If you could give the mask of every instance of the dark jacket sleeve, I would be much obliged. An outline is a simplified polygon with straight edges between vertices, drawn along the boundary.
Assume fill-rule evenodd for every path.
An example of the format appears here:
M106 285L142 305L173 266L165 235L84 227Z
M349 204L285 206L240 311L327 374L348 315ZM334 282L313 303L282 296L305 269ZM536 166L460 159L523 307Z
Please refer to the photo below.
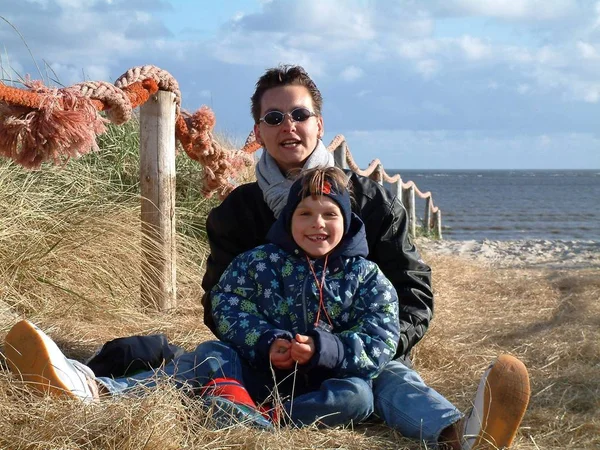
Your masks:
M376 263L397 291L399 302L400 337L395 357L408 357L411 349L423 336L427 330L433 314L433 293L431 285L431 269L421 258L408 233L408 217L405 209L400 200L388 192L374 181L356 174L350 174L356 202L357 213L365 224L369 253L368 259Z
M202 282L204 293L202 300L204 311L204 322L216 336L215 324L212 315L212 308L209 294L233 259L239 255L266 242L265 238L268 230L275 220L273 214L264 201L261 190L256 183L249 183L238 187L227 196L223 202L209 213L206 224L210 252L206 262L205 272Z

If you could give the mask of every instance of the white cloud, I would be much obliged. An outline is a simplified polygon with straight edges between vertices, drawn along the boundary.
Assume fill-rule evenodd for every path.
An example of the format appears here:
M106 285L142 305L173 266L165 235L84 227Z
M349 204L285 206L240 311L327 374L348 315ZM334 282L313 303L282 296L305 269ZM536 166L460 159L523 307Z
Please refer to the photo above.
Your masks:
M59 63L52 63L50 66L51 70L57 75L58 79L57 81L66 86L78 83L87 80L105 80L109 79L110 70L107 66L95 65L90 65L82 67L73 65L67 65Z
M141 11L135 11L134 15L137 22L138 22L142 24L150 24L153 20L152 16L150 13Z
M588 85L583 89L582 96L583 100L589 103L597 103L600 99L600 85Z
M429 78L436 74L440 69L440 64L435 60L430 59L426 60L421 60L416 64L416 68L417 72L424 76L425 78Z
M344 80L350 82L355 81L361 78L364 74L364 70L358 67L354 66L348 66L341 72L340 77Z
M582 58L585 59L598 59L599 55L594 45L579 40L576 44Z
M565 58L558 49L553 48L549 46L543 46L536 54L536 58L539 63L550 66L560 66L565 65Z
M570 0L487 0L483 1L479 0L440 0L441 8L446 11L451 11L457 13L478 16L493 17L512 20L532 20L536 21L553 20L557 20L567 15L577 13L578 7L576 3Z
M483 43L481 39L470 36L462 36L458 42L460 47L463 51L466 56L468 60L478 60L486 58L492 56L492 51L490 46Z
M552 138L549 136L545 134L544 135L540 135L538 138L538 143L540 147L547 148L552 144Z
M56 3L61 7L67 9L77 9L84 10L89 8L93 6L98 1L94 0L56 0Z
M440 103L427 101L422 104L422 109L427 113L432 113L438 116L443 116L451 114L450 109L446 106Z
M256 66L261 68L274 66L280 64L298 64L303 66L314 76L322 73L325 61L321 58L317 58L310 50L294 48L286 43L286 35L279 32L247 32L244 34L232 33L223 38L212 42L205 48L216 60L230 64Z
M401 39L396 42L398 54L405 58L417 60L427 58L434 55L440 51L441 43L440 41L433 39L423 39L413 40Z
M369 10L363 7L356 1L331 0L326 2L319 0L304 0L300 2L291 2L284 0L274 0L264 4L261 13L248 14L236 21L236 26L243 31L287 32L296 37L298 32L307 34L314 33L329 37L336 41L360 41L372 39L375 35ZM289 42L290 45L296 45L295 42Z

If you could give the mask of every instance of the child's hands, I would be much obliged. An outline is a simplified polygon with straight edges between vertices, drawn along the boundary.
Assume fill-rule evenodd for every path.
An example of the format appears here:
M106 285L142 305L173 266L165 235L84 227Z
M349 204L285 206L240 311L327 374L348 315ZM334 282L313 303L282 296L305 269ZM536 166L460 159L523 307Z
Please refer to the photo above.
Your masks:
M296 334L295 340L291 342L291 359L298 362L300 365L308 363L315 351L315 344L313 338L305 335Z
M285 339L276 339L271 345L269 353L270 359L274 367L281 369L289 369L293 367L295 362L291 355L291 351L292 343Z

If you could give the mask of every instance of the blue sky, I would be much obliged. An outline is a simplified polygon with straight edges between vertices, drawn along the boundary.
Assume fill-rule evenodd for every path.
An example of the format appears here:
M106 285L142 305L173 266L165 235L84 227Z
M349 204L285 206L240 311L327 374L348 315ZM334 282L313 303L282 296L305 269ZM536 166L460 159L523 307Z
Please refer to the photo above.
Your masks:
M153 64L172 73L180 84L184 109L192 111L206 104L215 110L218 130L243 142L252 127L248 101L257 78L268 68L281 63L301 64L309 71L324 95L325 144L337 134L345 135L356 161L364 168L375 156L389 169L600 169L600 2L579 0L234 0L217 2L193 0L4 0L0 6L0 15L20 30L44 76L54 71L62 84L72 84L86 79L112 81L133 66ZM28 73L34 78L41 78L24 44L11 26L0 20L0 55L4 80Z

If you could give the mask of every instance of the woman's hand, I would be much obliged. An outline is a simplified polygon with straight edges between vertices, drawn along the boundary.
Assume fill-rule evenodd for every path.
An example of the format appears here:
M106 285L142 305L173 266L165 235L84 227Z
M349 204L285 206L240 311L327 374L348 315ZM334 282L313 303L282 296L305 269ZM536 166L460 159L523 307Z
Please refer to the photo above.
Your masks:
M302 365L308 363L310 359L311 359L315 352L315 344L313 338L305 335L296 334L295 340L291 342L291 356L292 360L297 362Z
M293 367L295 363L294 359L292 358L291 351L292 343L285 339L276 339L271 345L269 353L270 359L273 366L279 369L289 369Z

